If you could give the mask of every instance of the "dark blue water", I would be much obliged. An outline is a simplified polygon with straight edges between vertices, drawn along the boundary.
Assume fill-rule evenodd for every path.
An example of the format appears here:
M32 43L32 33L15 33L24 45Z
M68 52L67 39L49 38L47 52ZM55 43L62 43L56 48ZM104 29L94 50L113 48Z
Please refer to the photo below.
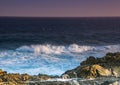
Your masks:
M120 41L120 18L0 18L0 44L7 43L11 43L30 44L35 44L33 43L42 44L46 43L57 44L71 44L75 43L80 44L98 44L119 43Z
M86 59L90 55L98 57L102 57L105 53L110 52L116 52L120 50L120 19L119 17L109 18L36 18L28 18L22 17L24 18L10 17L0 17L0 68L8 71L9 72L16 72L34 74L42 73L51 74L55 74L59 75L66 71L67 70L71 69L79 65L80 62Z

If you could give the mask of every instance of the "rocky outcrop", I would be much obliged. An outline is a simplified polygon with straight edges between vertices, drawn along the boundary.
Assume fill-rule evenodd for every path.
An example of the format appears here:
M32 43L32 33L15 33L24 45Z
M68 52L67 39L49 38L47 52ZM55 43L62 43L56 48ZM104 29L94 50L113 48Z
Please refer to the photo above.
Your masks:
M59 76L48 75L44 74L38 74L39 79L42 80L47 80L53 78L59 78Z
M10 84L9 85L13 84L11 85L17 85L18 83L21 84L25 81L29 80L30 76L27 74L16 74L18 73L14 74L13 73L9 74L5 71L0 70L0 82L12 83Z
M58 78L58 76L51 76L44 74L40 74L31 76L27 74L11 73L11 75L9 72L9 75L6 71L2 71L0 68L0 85L26 85L25 82L28 81L34 81L47 80L51 78Z
M120 76L120 53L118 52L116 53L107 53L106 56L105 56L101 58L96 58L92 56L91 56L81 63L80 66L79 66L76 68L65 72L65 73L62 75L67 74L71 77L75 77L74 78L76 77L74 73L78 74L77 75L77 77L84 78L93 78L105 76L113 76L117 77Z
M80 76L88 78L93 78L103 76L110 76L111 74L111 72L107 69L102 67L102 66L95 64L97 65L86 66L81 69L81 73L78 74L82 74L78 76L80 77ZM78 70L78 72L79 72L79 71Z

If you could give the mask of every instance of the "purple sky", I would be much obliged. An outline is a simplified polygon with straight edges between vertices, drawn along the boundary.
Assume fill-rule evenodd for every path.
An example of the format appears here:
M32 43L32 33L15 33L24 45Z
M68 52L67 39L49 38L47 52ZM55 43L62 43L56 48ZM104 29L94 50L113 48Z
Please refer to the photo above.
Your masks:
M120 0L0 0L0 16L26 16L31 17L29 16L36 17L80 17L101 16L120 16Z

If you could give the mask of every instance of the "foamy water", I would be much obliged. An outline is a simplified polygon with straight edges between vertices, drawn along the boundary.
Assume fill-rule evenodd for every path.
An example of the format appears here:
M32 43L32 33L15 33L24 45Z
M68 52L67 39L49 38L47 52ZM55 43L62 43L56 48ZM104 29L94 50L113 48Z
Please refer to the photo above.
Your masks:
M37 44L39 45L22 46L17 48L13 50L5 50L0 51L0 68L9 72L16 73L28 73L33 75L36 74L41 73L53 75L60 75L66 71L74 68L80 64L80 62L81 62L87 58L87 57L92 56L99 57L103 57L106 53L111 52L119 52L120 50L120 45L114 45L98 46L94 46L80 45L74 44L63 46L65 45L55 45L47 44L41 45Z

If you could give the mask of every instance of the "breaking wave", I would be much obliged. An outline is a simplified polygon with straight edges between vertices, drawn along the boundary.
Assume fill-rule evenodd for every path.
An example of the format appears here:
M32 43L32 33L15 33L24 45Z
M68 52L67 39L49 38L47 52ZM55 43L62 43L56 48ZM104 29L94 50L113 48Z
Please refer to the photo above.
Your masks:
M38 45L24 46L20 47L15 50L19 51L23 51L34 52L36 54L61 54L66 53L64 54L69 53L80 53L91 50L95 47L89 46L80 46L76 44L74 44L67 46L57 46L48 44L46 45Z
M81 62L86 59L86 58L90 56L101 57L105 55L106 53L111 52L119 52L120 50L120 45L114 45L98 46L94 46L80 45L74 44L63 46L65 45L57 45L45 44L43 45L37 45L23 46L16 48L18 49L12 50L5 50L0 51L0 68L4 69L2 70L7 70L8 72L12 72L12 73L16 72L23 73L28 73L33 75L35 74L42 73L54 75L59 75L63 73L67 70L74 68L80 64L80 62Z

